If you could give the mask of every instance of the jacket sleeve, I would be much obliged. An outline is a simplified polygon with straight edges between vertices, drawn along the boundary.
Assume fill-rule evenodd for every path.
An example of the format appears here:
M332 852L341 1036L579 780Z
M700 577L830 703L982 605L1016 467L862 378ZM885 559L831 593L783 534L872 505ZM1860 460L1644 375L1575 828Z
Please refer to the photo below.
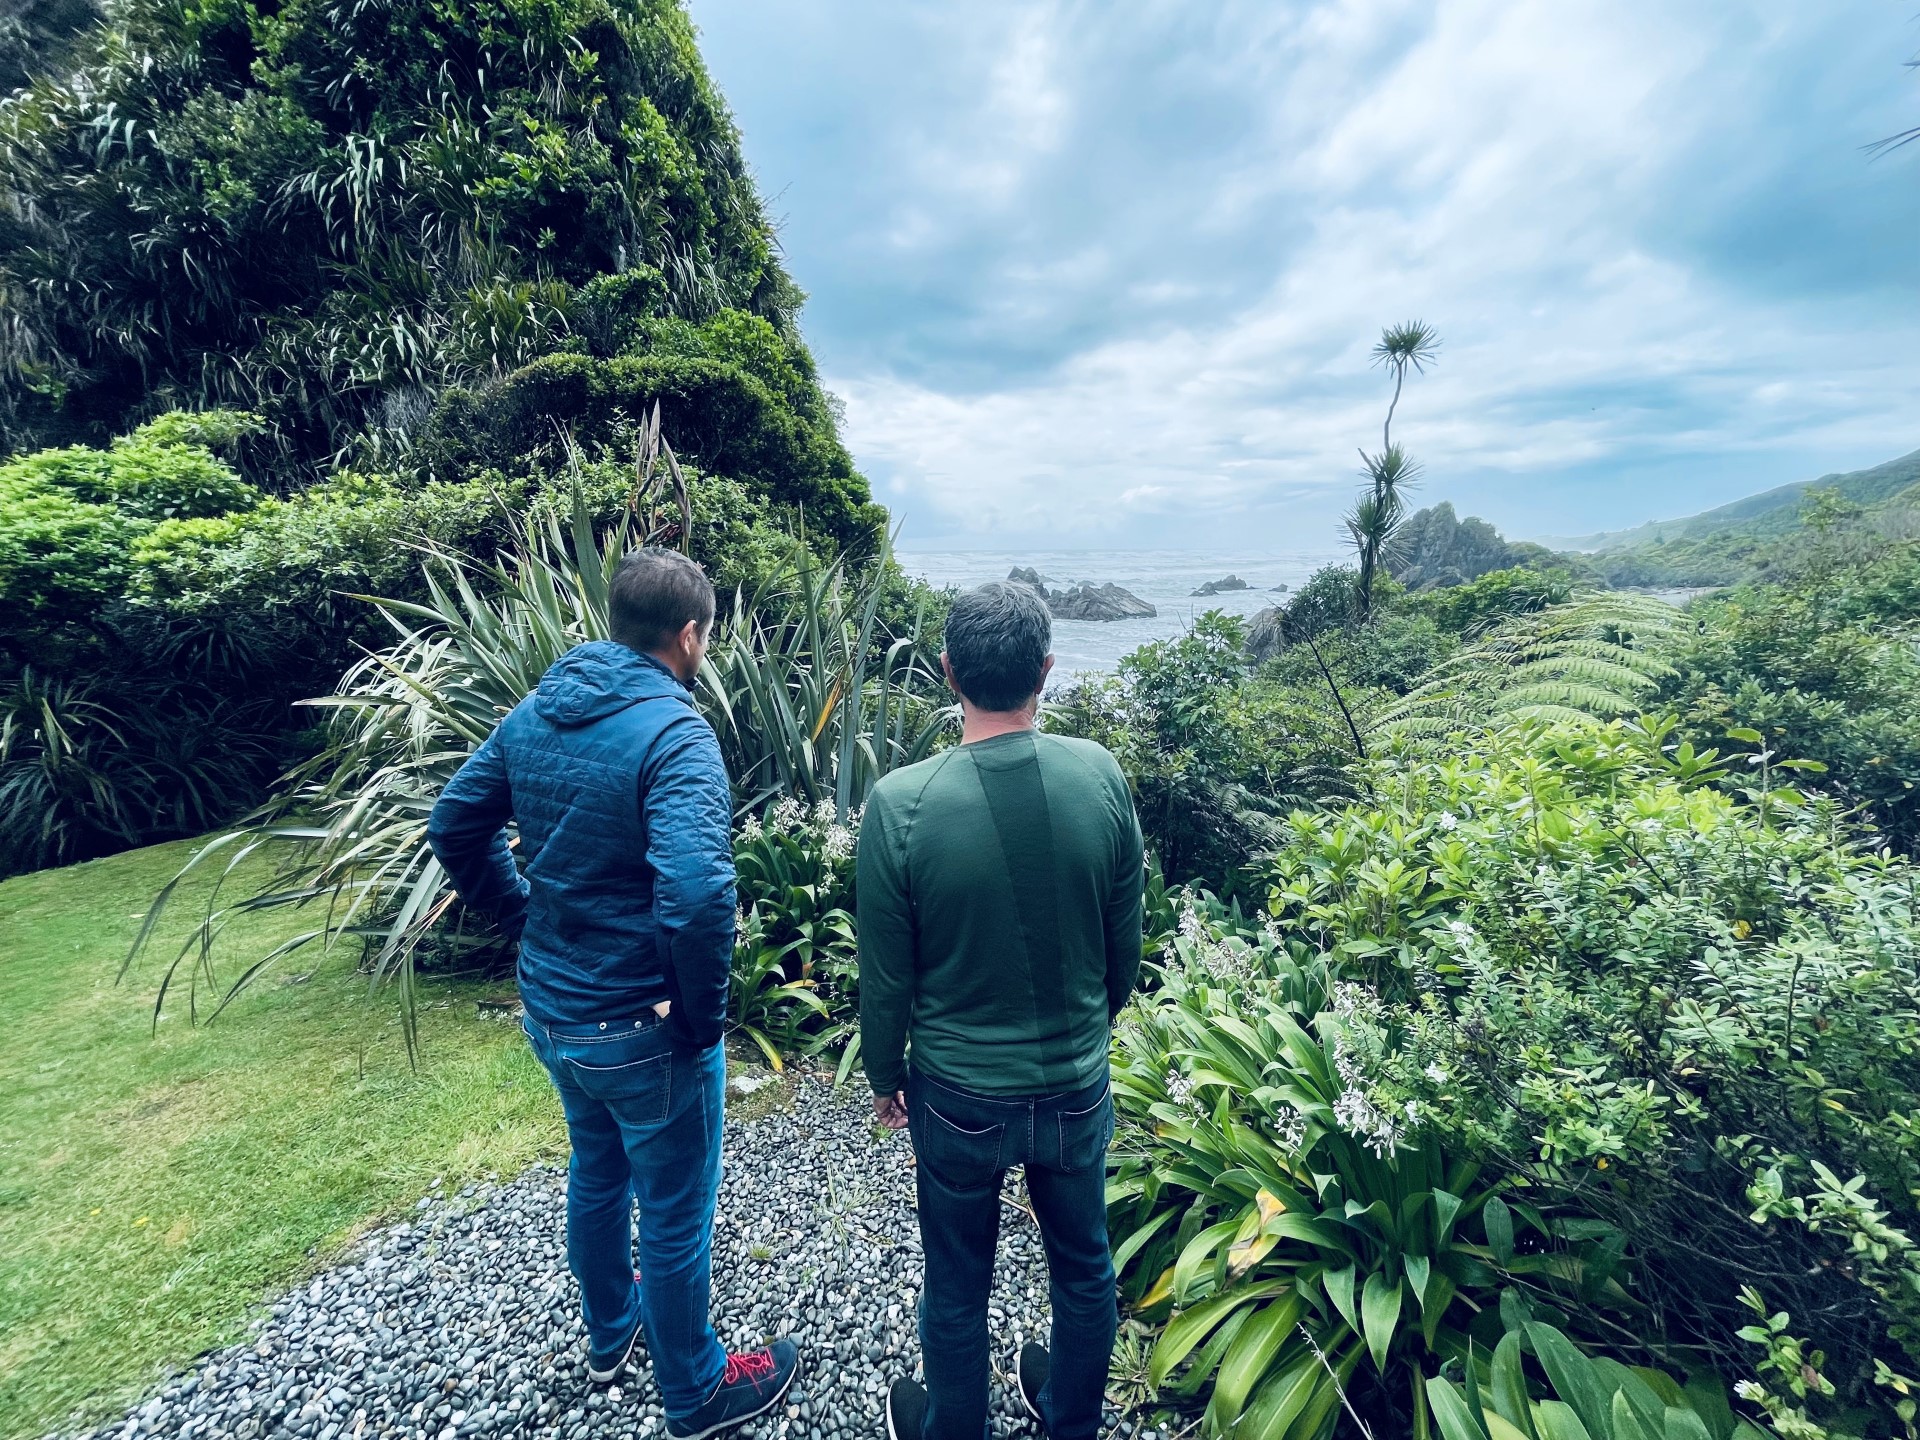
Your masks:
M669 1024L681 1044L702 1051L719 1042L725 1029L736 921L735 875L731 838L731 792L717 740L706 722L691 714L662 735L642 776L641 810L647 837L647 861L655 874L654 913L658 929L658 945L672 1006Z
M528 887L513 860L503 828L512 817L512 800L500 735L497 727L446 785L431 812L426 835L430 846L464 903L494 918L509 938L517 939L525 925Z
M913 999L916 959L911 900L904 865L888 818L885 794L877 790L869 799L862 819L856 866L857 933L858 939L861 1058L874 1094L892 1095L906 1086L905 1046Z
M1124 779L1116 773L1114 780L1119 811L1114 878L1105 908L1106 985L1110 1018L1117 1015L1126 1004L1136 984L1143 954L1144 860L1143 839L1131 795Z

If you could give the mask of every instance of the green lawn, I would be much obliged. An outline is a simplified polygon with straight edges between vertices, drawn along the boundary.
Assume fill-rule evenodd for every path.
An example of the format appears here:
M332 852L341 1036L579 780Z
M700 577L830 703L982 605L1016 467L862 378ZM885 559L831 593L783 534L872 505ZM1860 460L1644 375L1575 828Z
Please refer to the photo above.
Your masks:
M345 955L304 976L298 958L260 984L213 1024L192 1028L184 1004L170 1005L155 1037L148 1022L165 945L117 986L114 978L148 901L192 850L174 844L0 882L0 1012L10 1025L0 1057L0 1436L39 1434L77 1409L92 1417L132 1398L166 1369L236 1335L260 1299L311 1270L366 1224L407 1207L439 1177L449 1184L564 1152L564 1131L553 1095L512 1022L479 1015L480 986L428 985L418 1073L409 1070L390 993L371 998ZM224 940L222 977L304 924L290 915L259 920ZM167 933L185 933L196 893L177 900Z

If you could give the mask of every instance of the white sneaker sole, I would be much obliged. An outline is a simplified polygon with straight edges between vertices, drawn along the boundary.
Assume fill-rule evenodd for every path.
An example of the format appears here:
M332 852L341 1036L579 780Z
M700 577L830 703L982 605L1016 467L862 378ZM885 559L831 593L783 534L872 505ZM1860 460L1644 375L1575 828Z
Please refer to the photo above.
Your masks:
M607 1384L619 1378L629 1365L640 1340L644 1327L637 1325L635 1330L618 1362L610 1369L603 1371L595 1371L589 1362L587 1373L589 1381L594 1384Z

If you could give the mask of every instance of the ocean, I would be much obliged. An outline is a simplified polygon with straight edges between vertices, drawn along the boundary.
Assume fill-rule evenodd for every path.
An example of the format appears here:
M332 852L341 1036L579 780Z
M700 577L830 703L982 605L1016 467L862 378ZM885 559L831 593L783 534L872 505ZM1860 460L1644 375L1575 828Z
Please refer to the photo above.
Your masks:
M1036 568L1052 590L1083 583L1114 583L1157 607L1155 618L1109 622L1053 620L1056 674L1113 671L1122 657L1146 642L1177 636L1209 608L1247 617L1286 598L1273 587L1296 589L1318 569L1345 556L1331 548L1315 552L1047 551L930 551L903 549L896 556L904 569L937 587L967 587L1006 577L1014 566ZM1248 582L1249 589L1196 598L1190 593L1204 583L1232 574Z

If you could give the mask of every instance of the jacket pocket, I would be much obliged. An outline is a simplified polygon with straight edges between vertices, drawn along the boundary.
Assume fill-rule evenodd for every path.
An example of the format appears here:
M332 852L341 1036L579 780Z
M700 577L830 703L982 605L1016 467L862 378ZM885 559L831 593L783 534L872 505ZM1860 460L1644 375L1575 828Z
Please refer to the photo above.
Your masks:
M569 1057L568 1063L577 1085L589 1095L607 1105L622 1122L638 1125L657 1125L666 1122L671 1109L672 1054L658 1053L623 1063L606 1064Z
M1060 1170L1066 1173L1082 1173L1099 1164L1111 1142L1114 1125L1111 1085L1096 1104L1083 1110L1057 1112Z
M997 1186L1002 1169L1001 1156L1006 1127L1003 1123L980 1128L963 1127L924 1102L914 1107L913 1141L917 1161L949 1187L958 1190L974 1190Z

